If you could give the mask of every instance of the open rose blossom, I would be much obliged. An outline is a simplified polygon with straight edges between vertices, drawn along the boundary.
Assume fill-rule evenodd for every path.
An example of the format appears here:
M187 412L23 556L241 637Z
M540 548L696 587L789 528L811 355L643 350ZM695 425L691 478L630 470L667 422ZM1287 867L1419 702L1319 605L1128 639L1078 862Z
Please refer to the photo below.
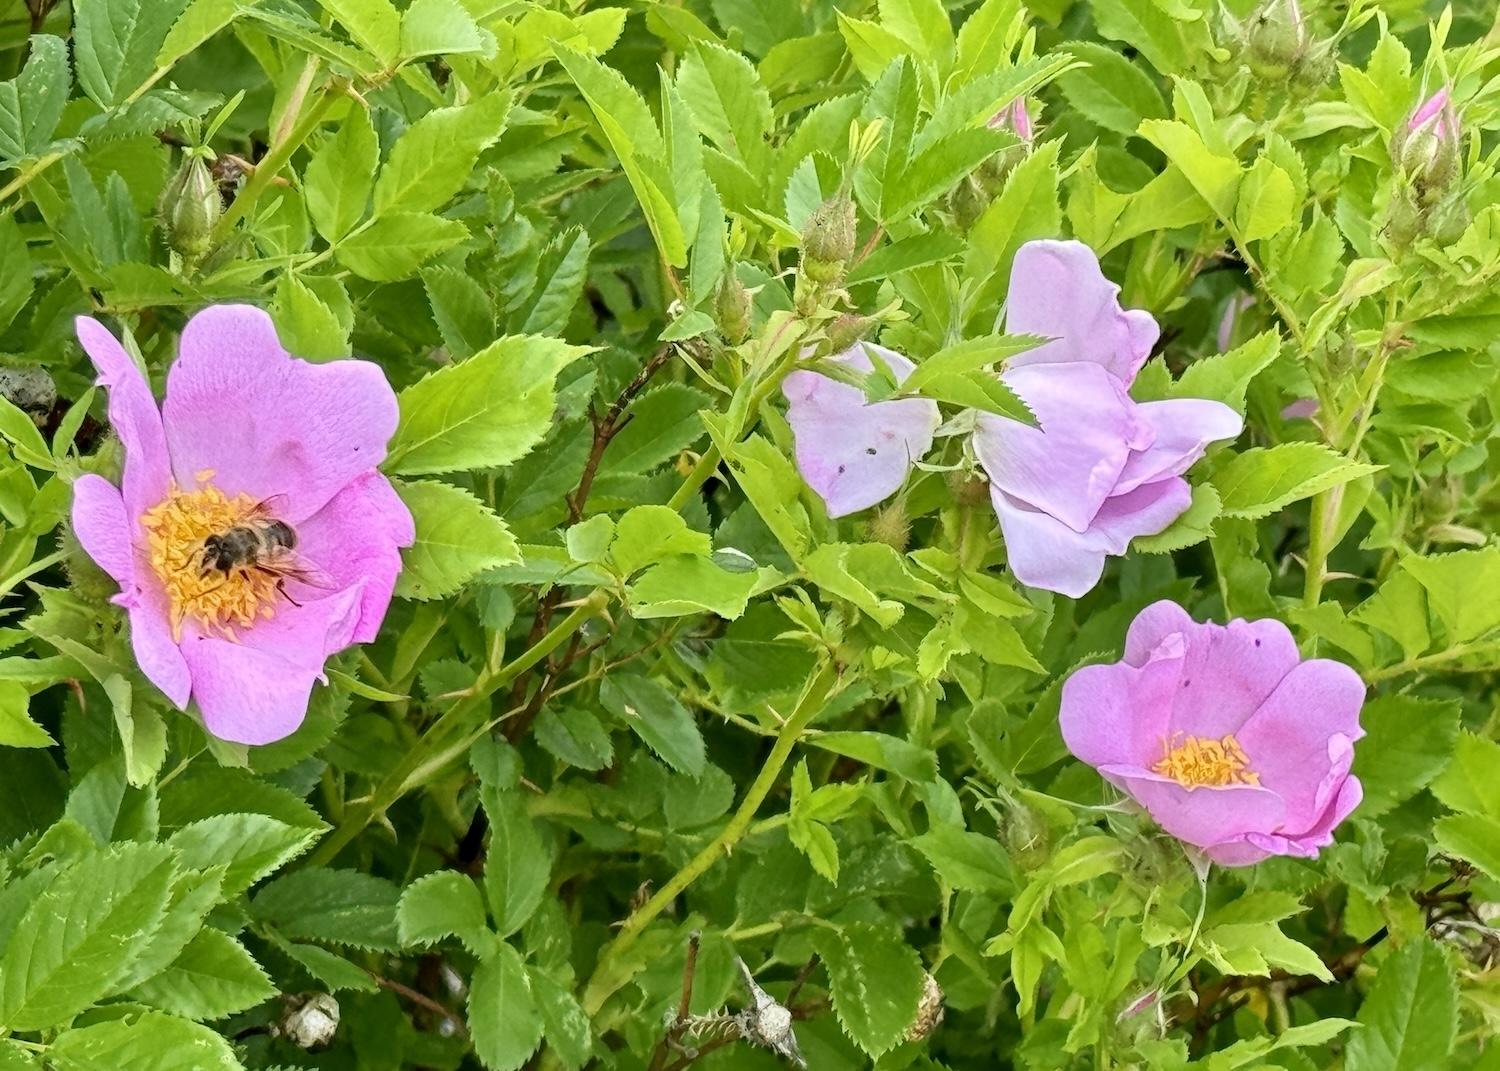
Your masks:
M1165 600L1143 609L1128 630L1123 661L1080 668L1065 681L1061 696L1060 729L1070 751L1139 803L1164 830L1225 866L1247 865L1276 854L1312 858L1333 839L1333 830L1360 804L1363 788L1351 770L1365 688L1358 674L1341 663L1325 659L1301 660L1290 631L1277 620L1233 621L1227 626L1195 623L1179 605Z
M1011 359L1001 377L1034 413L1036 427L990 413L979 414L973 447L989 481L1012 572L1024 584L1079 598L1100 581L1106 556L1124 554L1133 538L1162 532L1190 506L1191 490L1183 475L1213 441L1234 438L1242 429L1242 417L1223 403L1195 398L1136 403L1127 391L1158 339L1158 326L1146 311L1121 309L1118 287L1105 278L1093 251L1078 241L1047 241L1025 243L1015 258L1006 309L1008 332L1043 336L1049 341ZM807 370L789 375L784 386L800 472L836 517L868 507L895 493L931 441L939 420L937 406L921 398L867 403L859 389ZM904 356L866 344L878 351L899 381L914 367ZM858 345L833 359L866 371L870 360Z
M186 325L160 410L139 367L103 325L89 318L77 320L78 336L109 392L109 418L125 450L121 488L96 475L83 475L74 486L73 525L84 550L121 586L113 600L128 612L133 647L141 670L181 709L193 698L210 733L227 741L262 745L288 736L305 718L310 692L331 653L376 637L401 567L400 549L414 541L413 518L378 467L398 421L397 399L378 365L353 359L315 365L287 355L267 314L253 307L225 305L203 310Z

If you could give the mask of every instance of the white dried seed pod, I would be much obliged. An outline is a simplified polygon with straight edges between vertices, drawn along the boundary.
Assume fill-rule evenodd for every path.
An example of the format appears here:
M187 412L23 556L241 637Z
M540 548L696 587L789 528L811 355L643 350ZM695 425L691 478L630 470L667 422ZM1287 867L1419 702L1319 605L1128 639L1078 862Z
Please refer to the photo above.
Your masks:
M919 1000L917 1011L905 1034L905 1040L912 1042L919 1042L929 1037L941 1023L944 1013L944 992L933 976L924 972L923 979L923 990Z

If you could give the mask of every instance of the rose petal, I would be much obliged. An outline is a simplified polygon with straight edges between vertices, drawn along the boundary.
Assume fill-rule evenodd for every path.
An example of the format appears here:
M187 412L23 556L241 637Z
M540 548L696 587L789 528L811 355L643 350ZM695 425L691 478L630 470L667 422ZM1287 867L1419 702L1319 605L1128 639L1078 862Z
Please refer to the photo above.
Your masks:
M79 476L73 487L72 525L80 544L97 565L119 583L123 585L130 581L134 573L134 553L131 542L131 524L124 502L118 489L102 477L92 474Z
M1015 499L1057 518L1078 533L1086 531L1102 504L1113 491L1132 449L1149 446L1152 429L1133 415L1135 407L1117 379L1096 365L1082 364L1025 368L1006 373L1005 380L1029 407L1040 425L1035 428L995 414L981 414L974 440L976 452L994 487Z
M210 733L226 741L254 745L270 743L290 735L304 721L313 684L322 678L326 656L348 645L359 617L360 585L330 597L298 606L283 605L272 618L240 631L237 641L203 634L191 626L185 627L182 652L192 676L192 693Z
M1100 769L1143 806L1166 832L1191 845L1206 848L1231 838L1253 833L1269 833L1280 827L1285 817L1285 805L1278 795L1266 788L1240 785L1186 787L1140 767L1108 767Z
M410 512L383 475L373 471L356 479L333 497L324 507L298 527L298 553L315 566L319 576L339 587L361 582L363 587L359 616L351 638L355 644L373 641L387 610L402 563L399 548L410 546L416 537Z
M230 497L243 492L258 499L286 496L278 515L293 525L311 516L354 478L382 462L399 416L396 398L380 367L367 361L345 360L316 365L291 358L279 343L270 317L252 306L224 305L208 308L189 321L182 334L179 357L169 372L163 414L174 468L180 485L196 486L199 473L211 472L214 483Z
M1076 241L1035 240L1024 244L1015 256L1006 306L1006 330L1011 334L1033 333L1054 340L1011 359L1011 369L1029 365L1087 362L1103 366L1128 386L1148 357L1159 336L1159 328L1151 314L1140 310L1122 310L1118 298L1120 288L1103 276L1097 256L1087 245Z
M1243 419L1230 407L1218 402L1198 399L1178 399L1139 404L1136 408L1137 417L1149 423L1155 433L1154 442L1144 450L1132 452L1125 465L1115 489L1116 494L1126 492L1147 483L1184 473L1202 456L1210 442L1236 438L1243 428Z
M1293 667L1235 735L1263 785L1281 795L1287 802L1287 829L1294 832L1309 829L1316 823L1347 774L1352 756L1352 742L1364 736L1358 720L1367 689L1358 674L1345 664L1317 658ZM1330 749L1330 741L1336 738L1346 741L1345 749Z
M74 323L80 343L98 371L98 383L108 388L108 419L126 452L122 478L122 492L130 517L139 519L140 513L166 498L172 474L162 417L146 377L117 339L97 320L80 316Z
M190 671L177 642L172 637L169 625L167 596L147 564L138 554L132 578L122 584L122 591L111 600L127 610L132 648L138 665L146 677L179 709L186 708L192 685Z
M1009 566L1016 579L1026 586L1055 592L1073 598L1080 598L1095 586L1102 575L1106 554L1093 537L1076 532L1063 523L1012 498L991 485L991 500L999 520Z
M785 377L782 389L788 401L787 419L794 433L796 463L805 481L823 500L830 516L839 517L873 506L901 488L914 463L929 451L941 417L936 403L921 398L869 403L860 389L813 372L800 370ZM901 383L915 367L908 359L892 350L862 342L830 360L867 373L874 367L865 349L875 350Z
M1197 624L1178 603L1164 599L1149 605L1138 614L1129 627L1124 647L1124 660L1133 665L1143 665L1155 652L1164 640L1174 635L1185 633L1197 628Z
M1097 545L1113 555L1125 555L1133 538L1161 533L1190 507L1192 490L1184 479L1171 478L1141 486L1124 494L1117 494L1107 499L1092 522L1089 533Z
M1118 663L1084 666L1066 679L1061 694L1059 722L1063 739L1072 754L1091 766L1147 766L1160 757L1172 700L1180 678L1185 644L1180 637L1168 637L1141 667Z

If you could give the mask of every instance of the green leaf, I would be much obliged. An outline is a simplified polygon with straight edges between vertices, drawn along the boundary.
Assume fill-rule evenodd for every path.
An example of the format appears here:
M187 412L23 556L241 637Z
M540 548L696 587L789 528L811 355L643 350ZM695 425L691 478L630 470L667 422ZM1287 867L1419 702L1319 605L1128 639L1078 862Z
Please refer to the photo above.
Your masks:
M64 1071L242 1071L242 1066L227 1040L210 1028L161 1012L130 1012L123 1017L65 1031L48 1048L49 1060Z
M1274 362L1280 351L1279 336L1275 331L1265 331L1235 349L1199 360L1190 365L1169 389L1169 396L1176 398L1199 398L1219 401L1244 414L1246 390L1253 379Z
M1360 817L1377 818L1430 784L1452 759L1461 716L1461 705L1456 701L1444 701L1407 695L1384 695L1367 702L1359 719L1367 735L1356 747L1353 770L1363 786L1364 798L1360 808ZM1440 795L1441 778L1433 790ZM1450 771L1460 765L1456 759Z
M354 871L308 868L290 873L264 886L251 901L251 917L276 929L283 937L392 952L399 948L396 915L401 889L383 878Z
M1460 812L1500 818L1500 780L1495 776L1500 767L1500 743L1467 731L1458 735L1451 762L1432 786L1434 794L1449 807Z
M486 36L459 0L414 0L401 17L400 51L404 60L433 55L448 55L493 52L494 45L493 37L486 41Z
M332 307L327 304L299 277L287 273L277 286L276 302L271 311L276 324L278 335L289 352L310 360L326 360L347 356L350 351L350 336L348 328Z
M456 360L467 358L490 344L497 335L493 301L477 281L465 272L446 266L435 266L422 271L422 278L435 321L451 356Z
M0 680L0 746L19 747L49 747L55 743L51 736L29 716L28 710L30 695L27 689L19 683Z
M351 38L387 67L393 66L400 53L401 16L390 0L318 0L319 5L340 22Z
M73 11L74 56L79 84L86 94L102 107L108 108L123 103L152 73L157 55L170 29L187 4L188 0L75 0Z
M173 854L164 846L128 843L90 857L62 872L30 905L17 926L0 963L0 1027L10 1030L35 1031L59 1025L110 994L162 921L174 872Z
M706 138L721 151L738 159L751 169L761 166L767 157L766 139L773 125L772 100L760 82L755 68L745 57L715 44L700 42L683 60L677 74L676 87Z
M452 870L440 870L418 879L403 890L397 913L398 935L403 946L432 944L449 936L456 936L473 952L478 953L485 945L485 935L488 931L485 907L475 883L468 876Z
M873 1058L891 1049L900 1041L915 1017L923 987L923 971L919 957L895 929L858 921L835 929L818 929L813 936L814 945L828 970L835 1012L846 1034L862 1050Z
M707 612L732 620L742 615L761 578L756 572L735 572L722 568L709 559L693 555L674 555L653 566L631 585L627 593L627 603L632 616L641 620Z
M644 505L631 508L618 520L610 553L616 569L622 576L629 577L644 567L680 554L707 556L711 549L711 541L706 534L692 530L677 511L661 505Z
M1446 1056L1452 1049L1456 1033L1458 993L1452 969L1443 950L1425 937L1417 937L1384 959L1357 1017L1362 1029L1353 1033L1346 1048L1344 1067L1349 1071L1436 1071L1447 1066Z
M1435 839L1443 852L1471 863L1493 880L1500 880L1500 820L1487 816L1472 814L1466 814L1440 818L1434 827Z
M12 213L0 219L0 263L6 266L0 282L0 331L9 327L30 299L34 290L33 265L25 238Z
M71 81L66 44L56 36L40 34L30 37L30 52L21 74L12 80L0 84L0 159L17 160L38 155L49 145L67 103Z
M975 301L975 308L983 308L1000 298L1009 277L1009 268L1016 252L1027 240L1058 235L1061 224L1061 211L1058 199L1058 141L1048 141L1012 170L999 197L992 201L968 232L968 250L964 264L964 276L983 286Z
M379 987L368 972L341 956L317 945L290 942L272 933L271 942L288 957L308 972L312 977L332 991L377 992Z
M896 774L903 780L918 784L930 782L937 777L936 756L931 749L918 746L900 737L872 731L831 731L817 733L806 738L809 745L856 760L867 765ZM793 673L789 682L780 682L781 687L789 687L806 675L804 670L800 677Z
M501 791L486 790L482 796L482 802L491 824L491 835L484 875L485 890L496 930L501 937L508 936L524 925L540 904L550 878L551 856L541 841L519 790Z
M1140 133L1158 147L1187 178L1196 192L1221 219L1232 220L1236 195L1241 178L1240 163L1231 156L1209 149L1197 131L1184 122L1173 120L1147 120L1140 125Z
M304 827L292 826L265 815L236 813L207 817L183 826L168 841L185 867L199 869L226 864L223 896L232 896L248 888L309 848L318 838L318 832Z
M524 1065L541 1041L543 1024L537 1010L527 972L520 956L512 946L502 943L495 954L480 963L472 978L468 1004L468 1018L475 1051L483 1065L491 1071L512 1071Z
M1246 241L1270 238L1292 224L1302 208L1296 201L1296 190L1289 175L1266 156L1261 156L1246 174L1238 189L1235 218L1240 238Z
M441 473L509 465L524 456L550 428L555 404L555 381L560 370L590 350L553 339L524 335L502 338L467 360L439 369L400 393L401 418L385 468L401 475Z
M1248 450L1232 458L1214 473L1213 482L1220 494L1223 515L1253 519L1268 516L1293 502L1377 471L1381 467L1351 461L1322 444L1299 442Z
M519 332L530 334L559 334L564 331L581 296L587 275L591 246L588 235L582 228L575 227L561 232L550 241L543 252L538 266L536 286L527 301L511 318Z
M327 139L308 164L302 183L308 213L321 236L335 244L363 219L371 197L378 162L379 146L369 113L364 108L353 105L334 137Z
M505 523L470 493L452 485L426 480L399 482L397 490L411 512L416 525L416 542L403 552L403 570L397 582L396 595L425 601L454 593L485 570L520 561L519 548Z
M600 689L600 703L631 729L674 770L696 777L703 772L706 756L703 738L690 713L674 695L654 679L628 673L620 673L605 679Z
M375 185L374 196L376 216L431 212L445 205L467 183L479 154L502 134L510 107L509 94L498 92L482 96L467 106L432 110L410 127L397 141Z
M1135 64L1114 49L1090 42L1070 41L1068 51L1088 66L1065 72L1058 77L1057 84L1070 105L1100 127L1122 135L1134 135L1142 119L1164 119L1168 117L1166 105L1154 81Z
M223 931L209 927L200 930L169 968L134 988L133 994L146 1003L187 1019L212 1020L246 1010L277 995L278 991L266 974L241 944Z
M702 437L705 429L697 413L708 405L708 398L701 392L685 384L669 383L645 393L631 405L629 421L610 443L601 471L616 473L644 473L671 459Z
M1452 646L1477 639L1500 625L1500 547L1491 546L1480 549L1460 551L1449 554L1423 556L1411 555L1402 560L1402 568L1416 579L1427 592L1429 605L1447 630L1447 642Z
M995 839L946 825L935 825L927 832L910 841L926 858L945 884L954 889L1005 896L1013 893L1017 886L1015 869L1005 851Z
M462 222L424 213L408 212L392 212L379 217L368 227L358 230L336 247L341 262L357 275L374 282L388 282L408 278L426 261L468 237L469 231Z
M535 724L534 735L541 746L562 762L586 770L601 770L610 764L614 751L610 735L595 714L582 708L550 705L543 709Z
M1145 553L1171 553L1202 542L1212 535L1214 522L1221 513L1221 500L1213 484L1205 484L1193 486L1190 507L1161 532L1148 536L1136 537L1131 543L1132 549Z
M588 1062L593 1050L592 1027L588 1016L570 989L536 966L529 966L528 977L537 1008L543 1023L547 1042L552 1053L571 1071L578 1071Z

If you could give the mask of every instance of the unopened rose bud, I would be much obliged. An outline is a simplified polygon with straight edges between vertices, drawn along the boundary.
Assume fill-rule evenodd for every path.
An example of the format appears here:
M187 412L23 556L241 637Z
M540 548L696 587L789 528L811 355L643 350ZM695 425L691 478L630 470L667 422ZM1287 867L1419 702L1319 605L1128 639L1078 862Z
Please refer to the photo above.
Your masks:
M855 251L857 220L854 203L846 193L840 192L824 201L809 217L802 234L803 271L819 284L835 283L841 279L848 263Z
M1430 234L1440 244L1446 246L1458 241L1466 231L1472 221L1472 214L1465 199L1460 196L1451 196L1435 209L1430 219Z
M337 1031L340 1020L340 1009L336 1000L328 993L311 993L286 998L286 1010L281 1019L272 1026L272 1033L303 1049L309 1050L323 1047L329 1044Z
M1297 0L1268 0L1251 17L1246 29L1246 60L1251 70L1259 77L1269 80L1285 78L1302 58L1308 43L1308 31Z
M944 1015L944 992L932 975L924 972L923 979L923 989L915 1016L905 1033L905 1041L910 1042L920 1042L929 1037L941 1023Z
M843 313L833 320L826 329L827 337L831 350L835 353L841 353L863 339L870 328L871 322L869 318L847 313Z
M1388 208L1383 233L1395 245L1400 248L1408 246L1422 233L1423 223L1422 212L1411 189L1400 184L1393 192Z
M1022 141L1028 144L1034 140L1035 130L1024 98L1017 98L993 115L988 122L989 128L1011 131Z
M1393 161L1398 169L1418 190L1424 201L1432 201L1457 177L1460 167L1461 138L1457 113L1452 103L1450 87L1444 86L1418 106L1394 135L1391 146Z
M200 260L212 245L212 233L223 212L223 204L216 182L202 153L190 150L180 169L162 193L158 208L169 246L189 262Z
M748 336L750 328L751 297L747 289L739 279L733 265L729 265L721 279L715 295L715 310L718 327L726 339L733 345L738 345Z
M948 472L946 479L951 493L956 503L962 506L981 506L989 501L989 483L980 476L958 470Z

